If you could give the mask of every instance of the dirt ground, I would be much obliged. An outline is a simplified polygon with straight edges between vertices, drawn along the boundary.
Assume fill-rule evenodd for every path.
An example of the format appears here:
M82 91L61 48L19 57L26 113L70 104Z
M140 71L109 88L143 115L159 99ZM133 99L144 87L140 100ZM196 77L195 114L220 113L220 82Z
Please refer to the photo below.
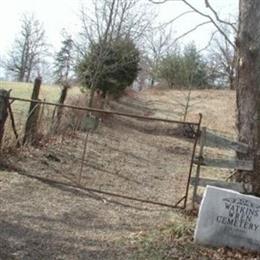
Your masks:
M192 149L193 140L176 135L171 129L178 129L176 125L161 123L142 122L121 117L112 117L101 123L95 132L89 134L86 155L82 166L81 162L86 134L77 132L73 137L61 136L49 140L48 144L37 148L27 147L21 148L19 152L6 156L1 163L2 169L0 173L0 259L128 259L131 255L127 247L122 247L121 241L147 229L152 229L166 220L174 209L103 194L95 191L104 191L140 199L174 205L184 196L185 192ZM147 105L142 99L126 105L123 101L122 106L126 106L134 112ZM153 110L144 113L155 114Z

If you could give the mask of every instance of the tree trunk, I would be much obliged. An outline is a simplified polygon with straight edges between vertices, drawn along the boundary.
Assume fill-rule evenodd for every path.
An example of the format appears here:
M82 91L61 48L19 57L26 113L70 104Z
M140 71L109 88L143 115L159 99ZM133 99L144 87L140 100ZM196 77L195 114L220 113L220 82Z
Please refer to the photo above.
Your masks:
M24 80L26 68L26 56L25 58L26 52L26 43L24 43L23 47L21 60L20 65L18 76L18 78L17 78L19 82L23 82Z
M27 82L27 84L30 80L31 74L31 66L30 66L27 71L27 74L25 78L25 82Z
M235 84L236 82L235 83L234 69L232 68L229 74L229 82L230 90L235 90L236 86Z
M91 107L89 108L93 107L94 97L96 89L92 86L90 89L90 95L88 105L88 107Z
M234 78L232 75L229 80L230 88L230 90L235 90L235 85Z
M253 187L253 193L260 195L260 51L259 47L260 25L260 0L240 0L239 27L239 32L237 42L238 53L237 66L237 80L236 84L237 90L237 127L239 136L239 140L248 144L250 148L247 155L238 154L238 158L243 159L249 159L254 161L254 172L238 172L237 179L238 181L251 183Z
M238 51L237 47L234 52L234 57L233 55L232 61L230 66L229 79L230 86L230 90L235 90L236 88L236 64L238 52Z

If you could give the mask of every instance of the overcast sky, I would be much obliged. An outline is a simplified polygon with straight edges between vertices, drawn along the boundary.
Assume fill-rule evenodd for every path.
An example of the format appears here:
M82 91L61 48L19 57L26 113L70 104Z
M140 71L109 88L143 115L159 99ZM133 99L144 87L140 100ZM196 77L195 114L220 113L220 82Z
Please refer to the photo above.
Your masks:
M0 55L3 55L10 49L11 45L20 29L20 21L21 15L25 12L34 13L39 20L43 22L47 37L48 42L57 49L61 40L60 35L61 30L64 28L70 33L75 34L79 31L79 12L81 4L84 3L86 6L90 0L8 0L1 4L0 29ZM159 20L163 22L173 18L177 16L181 13L189 9L180 1L172 1L163 5L155 6L159 14ZM211 3L222 18L234 17L237 13L238 5L238 0L211 0ZM178 22L173 25L176 36L183 34L186 31L190 29L198 23L205 21L202 17L197 14L190 14L178 20ZM190 35L185 39L185 43L192 40L200 47L206 45L213 28L212 26L205 26ZM201 10L205 12L204 0L191 0L189 1Z

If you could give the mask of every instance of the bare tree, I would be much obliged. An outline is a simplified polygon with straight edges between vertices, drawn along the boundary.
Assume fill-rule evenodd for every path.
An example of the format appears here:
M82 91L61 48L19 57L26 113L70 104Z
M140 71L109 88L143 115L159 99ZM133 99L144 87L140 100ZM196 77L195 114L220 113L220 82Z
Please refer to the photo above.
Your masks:
M41 23L32 15L24 14L21 21L21 28L20 35L16 39L5 63L5 69L12 74L15 79L19 81L23 81L27 82L31 80L32 74L38 67L47 51L47 46L45 42L45 32Z
M190 10L183 13L166 23L166 25L172 24L174 22L178 19L190 13L196 13L206 19L198 24L193 25L193 27L179 36L175 37L175 43L181 39L191 33L195 31L202 26L212 24L216 29L209 40L209 42L206 47L201 50L202 52L210 47L214 41L214 47L211 54L209 68L210 76L215 83L214 81L221 85L227 79L231 89L234 89L235 68L236 54L235 38L237 35L237 20L235 19L231 22L227 20L222 19L214 8L211 4L209 0L204 0L204 4L206 8L206 11L201 9L197 7L195 3L189 0L148 0L151 2L157 4L162 4L168 2L180 1L190 9ZM221 83L220 77L226 78ZM217 32L219 36L216 40L215 36Z
M205 21L199 24L198 24L190 30L184 34L179 37L181 38L196 30L200 27L211 23L216 29L225 39L234 49L236 48L235 43L228 36L223 28L223 25L230 28L230 30L233 30L235 35L237 33L237 29L236 22L230 22L225 20L221 18L211 4L209 0L204 0L205 6L209 11L208 13L204 12L197 8L194 4L190 3L193 1L185 0L148 0L151 2L155 4L163 4L172 1L180 1L184 4L192 11L205 18Z
M4 77L5 64L3 60L3 58L4 57L0 56L0 78L3 79Z
M82 29L81 36L83 40L83 48L85 48L87 44L92 44L99 41L109 41L112 39L122 38L123 37L132 39L136 42L142 39L145 32L149 29L151 22L155 15L153 13L149 4L145 3L141 0L92 0L92 4L88 4L86 7L82 7L81 12ZM84 54L85 49L83 49Z
M97 1L93 1L91 5L86 8L82 8L81 13L82 28L81 39L81 44L78 44L78 48L83 57L96 43L99 43L98 57L96 57L95 72L92 77L90 86L91 92L88 106L92 106L94 94L97 87L98 78L103 74L103 70L106 69L104 65L106 58L109 54L110 46L112 42L118 39L130 39L133 41L141 43L143 35L150 25L151 17L149 17L149 8L145 8L145 6L141 0L106 0L108 1L99 0Z
M176 48L176 45L173 39L171 29L167 30L166 29L161 27L162 26L158 26L158 27L154 32L154 30L147 35L146 44L146 50L150 67L151 87L153 87L156 79L158 76L159 65L161 61L167 54L172 48Z
M235 81L236 59L236 51L222 35L218 36L220 37L214 39L209 52L208 60L210 61L210 65L209 67L211 71L212 72L209 73L214 74L215 79L218 83L216 84L224 85L228 85L231 90L235 90Z
M219 18L219 16L209 3L209 0L205 0L206 5L214 16L207 15L194 8L188 0L181 0L182 2L201 15L210 20L227 41L235 50L237 47L236 82L236 90L237 96L236 100L237 106L237 123L238 137L239 141L249 144L249 150L247 154L238 153L237 155L239 159L243 159L252 160L254 163L254 168L252 172L244 171L238 171L237 179L238 181L251 184L253 189L252 192L255 194L260 195L260 84L260 50L259 46L260 32L260 0L239 0L239 13L238 30L236 39L233 43L228 37L219 25L223 24L227 25L236 31L236 27L233 23L227 22ZM158 3L168 2L168 0L163 0Z

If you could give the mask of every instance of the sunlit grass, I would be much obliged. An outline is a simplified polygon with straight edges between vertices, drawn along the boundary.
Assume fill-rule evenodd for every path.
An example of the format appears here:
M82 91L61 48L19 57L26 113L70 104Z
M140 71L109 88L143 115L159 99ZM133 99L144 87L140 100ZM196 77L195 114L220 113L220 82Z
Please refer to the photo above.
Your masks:
M15 100L11 105L17 132L18 132L19 138L22 138L24 132L25 122L28 115L29 108L30 102L19 101ZM28 99L31 99L33 88L33 83L26 83L14 82L0 81L0 89L11 90L10 96L13 97ZM40 93L39 97L41 100L56 103L59 99L61 91L61 87L57 85L47 85L43 84L40 89ZM6 147L10 147L15 146L15 141L10 119L9 116L5 128L5 132L4 141ZM52 106L42 106L42 110L44 113L45 118L50 118L41 123L46 127L50 123L50 119L52 115L54 107ZM79 87L72 87L68 93L68 97L72 97L77 95L81 93Z
M2 89L11 90L11 96L14 97L29 99L31 98L31 96L33 88L33 83L10 82L5 81L0 81L0 88ZM59 98L61 90L61 87L57 85L47 85L43 84L40 90L40 94L39 98L46 101L53 102L57 102ZM14 109L21 112L26 112L28 111L29 103L15 101L13 105ZM79 87L73 87L68 91L68 96L73 96L81 93Z
M23 98L30 98L31 96L32 91L33 87L33 83L10 82L7 81L0 81L0 87L1 89L12 90L11 92L11 96L13 96ZM57 85L47 85L43 84L41 87L40 94L40 99L45 99L49 101L56 101L58 100L61 89L61 87ZM72 94L80 93L80 89L77 87L73 87L68 91L74 93Z

